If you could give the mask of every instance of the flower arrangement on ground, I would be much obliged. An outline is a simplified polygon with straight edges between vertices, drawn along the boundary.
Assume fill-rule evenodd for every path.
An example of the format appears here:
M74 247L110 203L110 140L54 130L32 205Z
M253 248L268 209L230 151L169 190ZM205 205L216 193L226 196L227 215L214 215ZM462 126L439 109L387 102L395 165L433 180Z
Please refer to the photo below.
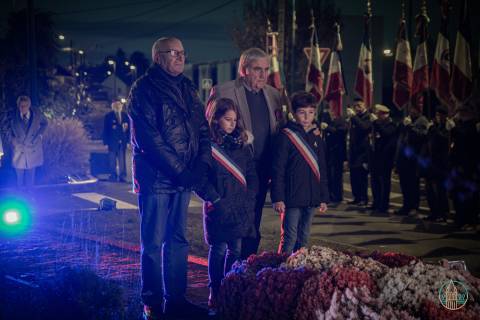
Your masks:
M336 319L475 319L480 312L478 300L480 296L480 280L476 278L466 271L449 269L446 264L440 265L427 264L417 258L397 253L389 253L374 252L370 254L356 254L337 251L326 247L314 246L309 249L303 248L288 257L273 253L265 253L236 264L225 278L220 289L219 311L223 319L276 319L321 320ZM439 289L449 280L460 281L468 288L469 300L464 308L456 311L449 311L442 306L438 297Z

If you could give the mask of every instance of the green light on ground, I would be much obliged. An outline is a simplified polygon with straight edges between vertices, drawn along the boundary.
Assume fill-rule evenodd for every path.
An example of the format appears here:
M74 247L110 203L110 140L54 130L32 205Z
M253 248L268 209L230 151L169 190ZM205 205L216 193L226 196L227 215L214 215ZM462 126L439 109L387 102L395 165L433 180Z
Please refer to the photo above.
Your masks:
M31 212L30 208L26 202L22 200L9 198L10 199L0 199L0 236L6 236L6 237L18 235L27 231L31 224Z

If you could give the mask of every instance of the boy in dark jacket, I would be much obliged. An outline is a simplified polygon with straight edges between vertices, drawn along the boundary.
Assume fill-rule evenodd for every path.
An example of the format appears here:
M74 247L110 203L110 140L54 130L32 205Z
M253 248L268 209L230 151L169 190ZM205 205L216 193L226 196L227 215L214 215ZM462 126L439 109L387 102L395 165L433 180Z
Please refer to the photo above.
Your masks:
M254 218L255 195L258 188L258 181L251 149L246 146L254 140L241 128L236 107L231 99L223 98L216 101L215 111L210 123L210 131L212 142L212 155L214 160L208 171L208 180L203 182L196 192L204 201L204 224L205 238L210 247L208 259L208 266L210 294L208 304L210 313L215 313L216 297L222 280L235 261L240 258L242 237L256 237Z
M288 123L281 131L278 136L273 153L272 180L272 187L271 196L274 209L281 217L281 237L278 252L291 253L306 245L310 234L310 228L316 208L322 213L326 212L329 198L325 156L325 148L318 129L314 122L316 110L315 98L311 93L299 92L292 97L292 107L296 121Z

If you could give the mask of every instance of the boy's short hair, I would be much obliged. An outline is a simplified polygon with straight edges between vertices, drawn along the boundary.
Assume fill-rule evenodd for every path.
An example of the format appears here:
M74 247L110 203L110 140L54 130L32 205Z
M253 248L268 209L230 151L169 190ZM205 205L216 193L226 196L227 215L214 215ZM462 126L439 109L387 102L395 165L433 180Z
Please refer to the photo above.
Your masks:
M303 91L298 91L293 94L291 100L291 104L293 112L295 112L300 108L304 108L309 107L316 108L316 99L314 95L310 93Z

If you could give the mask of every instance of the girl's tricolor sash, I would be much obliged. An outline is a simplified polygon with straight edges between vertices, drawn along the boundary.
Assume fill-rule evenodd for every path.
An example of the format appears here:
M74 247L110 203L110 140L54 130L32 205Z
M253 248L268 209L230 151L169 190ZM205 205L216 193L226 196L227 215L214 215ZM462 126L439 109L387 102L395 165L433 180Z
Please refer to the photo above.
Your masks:
M317 156L308 143L298 134L292 130L288 128L284 128L283 131L299 152L312 170L317 180L320 181L320 174Z
M223 167L229 172L245 187L247 187L247 184L246 179L244 174L231 158L224 152L221 149L221 148L214 144L212 144L212 157Z

